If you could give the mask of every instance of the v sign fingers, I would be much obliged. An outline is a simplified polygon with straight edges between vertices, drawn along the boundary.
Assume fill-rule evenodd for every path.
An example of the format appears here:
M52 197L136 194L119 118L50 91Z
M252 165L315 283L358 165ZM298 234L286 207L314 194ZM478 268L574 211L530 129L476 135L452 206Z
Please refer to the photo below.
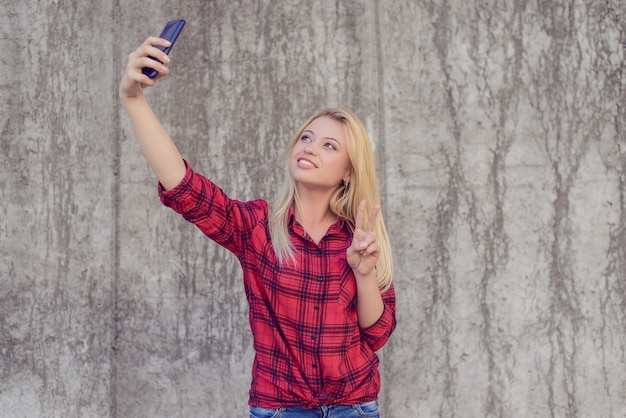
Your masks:
M380 211L379 205L375 206L369 216L367 222L365 222L365 211L366 203L364 199L359 205L355 222L355 228L353 236L352 244L347 250L347 261L353 270L360 275L369 275L373 270L376 264L379 254L379 248L376 242L375 229L376 219Z
M363 229L367 232L373 232L375 228L376 220L377 217L380 211L380 207L379 205L375 205L369 217L368 222ZM365 203L363 200L363 204Z
M359 205L357 211L357 213L355 221L355 229L358 229L363 227L365 214L366 201L362 200Z
M380 210L380 205L375 205L368 219L367 223L363 222L365 207L365 201L363 200L359 206L355 228L355 233L354 238L360 240L358 244L359 248L364 249L370 245L375 239L375 232L376 219Z

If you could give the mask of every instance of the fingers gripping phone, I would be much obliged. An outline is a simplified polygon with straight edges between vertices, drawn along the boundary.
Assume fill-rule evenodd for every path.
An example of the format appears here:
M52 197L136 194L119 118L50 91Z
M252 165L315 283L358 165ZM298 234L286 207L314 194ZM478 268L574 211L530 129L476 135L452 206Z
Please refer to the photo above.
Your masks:
M157 48L168 54L171 50L177 38L181 32L186 22L182 19L178 20L173 20L168 22L165 26L159 38L163 38L167 40L171 43L170 47L164 48L166 47L156 46ZM158 74L157 70L147 67L143 67L141 72L149 77L149 78L154 79ZM156 61L161 62L161 61L151 56L148 58L150 58Z

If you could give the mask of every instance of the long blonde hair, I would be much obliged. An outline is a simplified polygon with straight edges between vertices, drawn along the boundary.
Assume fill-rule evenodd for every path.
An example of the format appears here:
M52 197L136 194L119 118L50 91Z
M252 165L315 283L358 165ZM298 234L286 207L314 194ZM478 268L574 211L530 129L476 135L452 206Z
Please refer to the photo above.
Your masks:
M285 157L287 161L287 168L283 189L274 202L270 215L270 231L273 247L280 264L295 260L294 249L289 234L287 222L290 208L294 202L299 201L295 182L289 171L289 159L295 146L308 125L319 117L327 116L342 123L345 129L346 140L351 169L350 182L339 187L331 197L330 202L330 210L336 215L345 219L354 229L359 202L366 200L365 220L367 219L374 206L380 202L377 184L374 156L369 136L361 121L350 111L340 108L322 110L309 118L296 133L286 147ZM378 216L375 228L375 236L380 249L380 254L376 267L378 287L383 291L388 289L392 283L393 267L390 243L382 216Z

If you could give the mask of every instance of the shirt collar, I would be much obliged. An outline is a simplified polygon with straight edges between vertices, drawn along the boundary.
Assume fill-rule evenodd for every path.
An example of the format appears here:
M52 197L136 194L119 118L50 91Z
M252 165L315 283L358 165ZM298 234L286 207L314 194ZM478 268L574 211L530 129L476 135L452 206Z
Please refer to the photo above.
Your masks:
M350 232L350 223L343 217L339 216L338 221L329 227L328 233L333 233L338 231L342 231L345 227ZM293 230L294 226L296 222L295 215L295 210L292 204L289 209L288 215L288 219L287 223L290 230Z

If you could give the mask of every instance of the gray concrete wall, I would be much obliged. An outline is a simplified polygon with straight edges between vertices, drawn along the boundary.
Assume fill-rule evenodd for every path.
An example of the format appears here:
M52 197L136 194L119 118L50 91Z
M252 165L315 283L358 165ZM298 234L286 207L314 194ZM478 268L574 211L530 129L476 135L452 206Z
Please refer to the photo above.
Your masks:
M239 267L235 259L157 202L155 184L117 99L117 85L128 53L171 18L185 17L188 23L172 54L172 74L149 93L151 103L191 164L238 199L270 198L280 183L282 147L303 120L320 107L340 105L353 109L365 122L375 142L386 218L395 254L399 325L395 334L381 353L383 380L381 401L386 417L622 417L626 408L626 196L626 66L626 7L622 0L584 1L288 1L59 1L5 0L0 5L0 381L0 416L23 417L148 417L245 416L252 350Z

